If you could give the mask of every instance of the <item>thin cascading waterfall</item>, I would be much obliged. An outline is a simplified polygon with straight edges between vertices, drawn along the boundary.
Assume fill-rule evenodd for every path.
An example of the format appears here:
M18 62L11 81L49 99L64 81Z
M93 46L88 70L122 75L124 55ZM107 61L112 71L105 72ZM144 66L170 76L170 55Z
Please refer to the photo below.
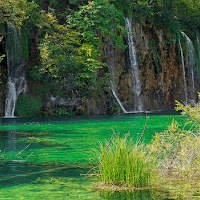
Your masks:
M194 95L195 89L195 85L194 74L195 64L196 66L195 57L195 51L194 46L192 42L188 36L183 32L181 32L184 37L186 38L188 51L188 63L189 79L189 86L191 90L191 99L195 101L195 93Z
M182 46L180 41L180 37L179 39L179 43L181 54L182 65L183 75L184 86L185 100L187 104L188 102L188 98L187 87L186 76L185 69L184 58Z
M27 90L27 85L25 77L24 66L25 66L27 61L28 61L28 56L24 56L23 53L21 38L21 32L18 30L16 28L13 24L9 23L7 25L7 33L6 50L7 58L8 78L6 90L5 112L5 117L14 117L15 112L16 104L18 97L21 93L25 93ZM28 42L26 41L25 40L25 45L26 45L25 49L27 49Z
M139 71L137 62L137 58L136 51L133 40L132 25L131 19L127 18L126 19L126 25L128 38L129 56L132 70L133 80L133 84L134 102L134 111L138 111L140 112L144 110L141 95L141 85L139 75Z
M113 95L117 101L119 105L123 112L124 113L128 113L124 107L122 103L118 97L116 90L116 82L114 66L115 66L114 60L115 56L114 49L114 45L112 41L110 47L111 57L109 65L110 79L110 85Z
M199 33L197 31L197 38L198 52L198 57L200 63L200 46L199 37Z

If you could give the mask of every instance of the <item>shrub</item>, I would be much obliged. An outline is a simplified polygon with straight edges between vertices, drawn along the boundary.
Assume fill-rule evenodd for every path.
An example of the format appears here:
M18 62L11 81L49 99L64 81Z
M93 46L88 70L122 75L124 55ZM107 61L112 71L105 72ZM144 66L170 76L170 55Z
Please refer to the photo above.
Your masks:
M107 140L105 144L101 143L99 152L99 169L98 174L99 172L100 179L104 184L108 184L120 186L135 187L146 187L150 186L154 182L155 178L153 170L154 165L153 163L142 149L143 145L139 145L135 144L129 134L122 137L118 135L113 137L109 142Z
M62 108L58 108L56 111L56 115L60 116L64 116L69 115L71 114Z
M178 175L196 178L200 175L200 102L192 105L188 104L182 104L176 100L176 111L180 110L183 112L180 114L188 116L188 120L182 129L179 124L175 121L173 121L166 131L160 133L156 133L151 143L148 147L154 158L158 168L163 171L174 172ZM199 101L200 99L200 93L199 95Z
M155 161L158 168L163 172L172 172L177 175L194 177L199 174L200 170L200 139L198 135L191 130L187 130L181 129L179 124L175 121L173 121L166 131L160 133L156 133L150 145L149 144L149 149Z
M181 114L184 115L189 116L190 121L188 122L192 122L196 124L194 125L200 127L200 102L197 102L199 103L194 104L194 103L193 101L193 105L187 104L181 104L180 102L176 101L176 109L177 111L181 110L182 111ZM198 97L199 101L200 101L200 93L198 93ZM199 129L198 130L199 132Z

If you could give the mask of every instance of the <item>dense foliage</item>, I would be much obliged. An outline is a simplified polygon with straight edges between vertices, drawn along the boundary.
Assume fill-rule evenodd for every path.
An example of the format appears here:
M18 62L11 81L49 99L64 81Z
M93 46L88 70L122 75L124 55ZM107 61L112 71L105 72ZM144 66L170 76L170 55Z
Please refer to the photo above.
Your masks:
M97 73L99 68L100 68L106 65L99 60L101 53L101 37L104 37L105 42L110 36L115 41L118 46L122 46L122 39L115 33L115 29L121 32L124 29L122 25L123 21L123 18L120 12L117 12L117 9L107 1L103 0L99 1L91 1L86 5L80 6L78 11L70 11L70 14L66 16L68 21L64 24L59 24L54 16L55 21L52 25L53 30L47 31L44 38L43 38L39 48L41 56L41 63L36 74L44 74L46 78L53 78L55 81L59 79L59 84L65 85L69 90L76 91L79 93L89 94L93 93L95 88L97 89L102 86L101 83L102 82Z
M102 90L109 87L109 82L106 75L107 70L106 64L102 62L103 47L108 40L112 40L116 48L127 48L124 44L125 30L125 22L124 18L131 17L139 21L144 21L153 23L164 28L176 37L181 28L188 33L191 38L200 27L200 2L197 0L130 0L125 1L119 0L71 0L67 1L59 0L53 0L45 1L37 0L33 1L29 0L0 0L0 19L3 24L10 22L20 29L25 27L30 31L32 35L29 42L35 37L40 58L31 69L31 76L44 82L51 82L53 86L60 89L59 93L63 90L70 91L70 95L90 96L96 94ZM4 56L0 54L0 63Z
M16 112L18 116L24 117L31 116L38 116L40 115L40 111L42 107L42 102L40 97L39 96L35 97L32 97L27 94L26 94L19 96L18 103L16 108Z
M176 111L181 110L183 115L188 116L188 120L182 128L176 121L173 121L166 131L160 133L156 133L153 139L151 144L149 146L152 154L157 163L157 167L163 171L171 172L173 174L189 177L196 179L200 174L200 117L200 113L199 111L200 107L200 103L192 106L189 104L181 104L180 102L176 102ZM200 100L200 94L199 97Z
M157 166L162 172L165 172L182 176L190 177L194 178L199 176L200 170L200 153L199 155L200 149L199 130L198 128L198 132L193 129L188 130L181 127L177 122L173 121L166 131L160 133L156 133L152 142L149 146L154 159L156 160Z
M41 15L39 6L33 1L29 2L26 0L1 0L0 3L0 16L1 22L6 22L4 23L10 22L16 26L16 27L20 28L24 23L29 22L27 23L32 23L32 25L36 25L40 24Z

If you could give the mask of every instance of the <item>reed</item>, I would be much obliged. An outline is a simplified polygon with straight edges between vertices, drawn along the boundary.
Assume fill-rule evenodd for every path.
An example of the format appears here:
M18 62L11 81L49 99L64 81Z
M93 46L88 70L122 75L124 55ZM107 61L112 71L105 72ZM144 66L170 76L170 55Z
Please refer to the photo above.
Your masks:
M133 142L133 141L129 134L128 134L122 137L118 136L120 135L113 136L109 142L101 143L99 150L99 171L98 171L100 178L101 182L105 184L121 186L132 187L147 187L151 186L154 181L155 183L155 174L153 170L154 166L153 162L151 160L144 151L144 147L142 144L138 145L138 143Z

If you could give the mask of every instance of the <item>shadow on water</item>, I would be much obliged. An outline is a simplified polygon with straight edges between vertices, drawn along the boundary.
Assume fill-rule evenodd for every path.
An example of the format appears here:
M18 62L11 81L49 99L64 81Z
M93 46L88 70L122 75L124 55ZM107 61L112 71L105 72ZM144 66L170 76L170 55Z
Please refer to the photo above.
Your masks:
M101 192L100 195L101 195L103 199L110 200L174 200L168 197L168 192L166 192L160 191L155 189L146 189L142 190L136 190L132 192L124 191L106 192Z
M125 114L111 115L100 115L80 116L57 116L37 117L16 117L10 118L0 117L0 125L6 125L25 124L29 124L48 123L67 123L65 122L75 123L79 121L80 120L81 122L90 120L90 121L94 120L98 120L100 121L103 119L111 120L122 119L125 117L130 116L143 116L147 115L151 116L158 115L178 115L181 113L174 110L157 110L153 111L149 111L132 113Z
M31 183L39 179L42 180L47 179L50 177L57 177L74 178L79 178L81 173L82 174L86 174L89 170L89 168L79 167L78 166L62 165L53 164L49 165L41 165L30 163L22 163L13 161L5 163L5 162L0 163L0 188L2 188L20 185L20 184L24 184Z

